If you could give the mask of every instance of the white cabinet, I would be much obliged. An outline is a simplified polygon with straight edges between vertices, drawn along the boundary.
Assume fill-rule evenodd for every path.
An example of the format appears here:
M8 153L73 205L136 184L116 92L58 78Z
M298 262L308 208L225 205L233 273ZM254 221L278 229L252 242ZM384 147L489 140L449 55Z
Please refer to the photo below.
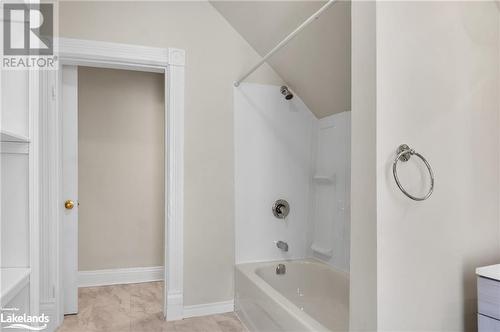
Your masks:
M500 332L500 320L497 320L490 317L485 316L481 314L478 314L478 331L483 332Z
M500 281L483 277L478 277L477 281L478 297L478 311L480 314L500 320Z
M493 265L476 269L477 279L478 309L478 331L483 332L493 332L497 331L500 332L500 265Z

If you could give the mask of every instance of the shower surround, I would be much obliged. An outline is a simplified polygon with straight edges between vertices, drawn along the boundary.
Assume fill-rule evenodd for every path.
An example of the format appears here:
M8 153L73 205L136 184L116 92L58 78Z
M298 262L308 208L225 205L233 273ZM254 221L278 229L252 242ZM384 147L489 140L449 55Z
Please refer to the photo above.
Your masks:
M235 197L236 264L287 259L300 259L314 257L344 271L349 271L349 231L350 155L350 112L338 113L318 120L297 95L292 100L286 100L281 93L279 86L243 83L234 89L235 129ZM279 199L285 199L290 205L290 213L284 220L275 218L271 209L274 202ZM286 241L290 249L286 253L276 248L275 241Z
M280 87L276 86L242 83L239 88L235 88L235 163L236 263L305 258L307 254L311 190L312 164L313 153L311 148L313 140L316 119L297 95L291 100L286 100L280 91ZM290 212L286 219L277 219L272 212L272 206L277 199L285 199L290 205ZM286 252L279 250L273 242L280 240L287 242L290 249Z
M287 285L298 292L303 281L311 280L311 270L304 262L308 263L326 276L336 275L335 281L344 280L337 285L342 291L333 293L325 289L324 303L338 306L338 315L335 323L326 325L337 326L348 319L348 298L350 230L350 112L337 113L318 120L297 95L292 100L286 100L277 86L244 83L234 89L235 131L235 194L236 310L251 331L260 318L255 313L266 313L279 328L287 329L272 306L277 305L288 315L301 309L292 301L280 301L285 295L277 296L280 280L291 278L297 282ZM293 276L286 273L276 279L264 278L255 272L265 266L267 270L273 272L278 263L284 263L287 268L292 266ZM274 217L272 210L273 203L279 199L284 199L291 205L289 214L284 220ZM288 251L281 250L275 245L279 241L287 242ZM320 320L305 326L326 326ZM315 320L309 316L306 321Z

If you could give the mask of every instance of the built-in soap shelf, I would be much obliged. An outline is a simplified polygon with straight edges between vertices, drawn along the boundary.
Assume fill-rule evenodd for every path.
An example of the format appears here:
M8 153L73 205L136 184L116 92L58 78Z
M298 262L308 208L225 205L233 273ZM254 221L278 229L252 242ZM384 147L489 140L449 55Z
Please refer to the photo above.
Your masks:
M331 248L326 248L320 247L312 243L311 248L313 251L314 252L324 256L331 257L333 256L333 249Z
M31 141L28 137L5 130L0 130L0 142L4 142L21 143L28 143Z
M335 174L330 176L317 174L313 176L313 181L318 184L334 184L336 179L336 178Z

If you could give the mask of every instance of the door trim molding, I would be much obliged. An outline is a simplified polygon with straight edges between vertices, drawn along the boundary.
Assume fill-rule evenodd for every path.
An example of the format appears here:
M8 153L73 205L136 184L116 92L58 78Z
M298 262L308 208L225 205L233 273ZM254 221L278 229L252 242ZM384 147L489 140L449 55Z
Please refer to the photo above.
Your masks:
M183 226L184 192L184 113L185 51L177 48L160 48L78 39L60 38L55 41L59 52L59 71L41 71L40 90L41 98L40 124L41 175L40 184L41 208L41 242L40 246L41 258L41 301L45 304L44 309L48 311L47 303L54 303L58 326L63 321L62 290L62 270L61 243L62 231L61 218L63 198L61 196L62 174L61 169L61 71L62 65L75 65L165 73L165 241L165 275L166 287L165 302L167 320L183 319Z

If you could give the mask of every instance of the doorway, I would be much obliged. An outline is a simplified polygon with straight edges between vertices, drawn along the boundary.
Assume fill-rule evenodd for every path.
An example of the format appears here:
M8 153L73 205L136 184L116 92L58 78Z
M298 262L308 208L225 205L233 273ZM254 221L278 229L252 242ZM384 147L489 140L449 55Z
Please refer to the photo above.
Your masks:
M165 242L164 259L163 316L169 321L183 319L183 221L184 199L184 102L186 54L184 50L175 48L162 48L88 40L65 38L58 38L58 70L40 72L40 116L40 136L39 143L41 151L39 165L41 176L40 191L40 239L40 285L33 284L34 292L40 292L40 311L51 317L51 328L56 328L61 325L64 318L64 255L65 250L64 225L66 214L65 202L68 198L67 193L63 192L63 146L63 134L62 115L64 110L63 99L63 66L83 66L160 73L164 75L165 122L164 126L165 148L164 154L165 158L164 180L165 196L164 208Z
M164 280L164 272L165 184L165 124L164 73L159 73L77 66L62 66L62 191L64 200L63 227L63 270L64 314L74 314L78 312L78 286L100 286Z

